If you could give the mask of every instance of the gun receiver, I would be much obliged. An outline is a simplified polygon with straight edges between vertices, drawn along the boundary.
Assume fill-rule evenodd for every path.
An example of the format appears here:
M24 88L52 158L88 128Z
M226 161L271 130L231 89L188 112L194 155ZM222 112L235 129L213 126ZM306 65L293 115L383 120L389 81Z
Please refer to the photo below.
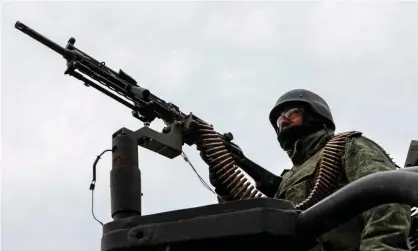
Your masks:
M240 199L266 196L273 196L277 189L281 179L247 158L239 147L232 142L234 136L230 133L222 134L214 131L211 125L193 114L185 114L174 104L168 103L154 95L149 90L138 85L134 79L122 70L117 72L107 67L104 62L100 62L74 46L76 39L71 37L64 48L19 21L15 23L15 28L26 34L64 57L68 63L64 74L69 75L81 81L88 87L92 87L122 104L132 110L132 115L144 123L145 127L138 131L140 146L169 158L174 158L181 154L183 144L196 145L203 159L208 165L217 167L217 172L222 182L226 184L233 198ZM147 126L157 118L163 120L167 127L161 132L157 132ZM253 178L256 184L255 189L243 175L241 169Z

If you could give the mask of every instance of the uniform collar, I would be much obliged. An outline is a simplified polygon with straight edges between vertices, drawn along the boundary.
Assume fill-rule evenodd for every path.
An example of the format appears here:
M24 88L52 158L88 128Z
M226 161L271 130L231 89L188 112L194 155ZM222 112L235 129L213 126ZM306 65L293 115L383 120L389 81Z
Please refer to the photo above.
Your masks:
M300 165L311 157L318 151L323 148L326 144L332 137L335 132L328 129L322 129L296 141L293 150L287 152L292 161L294 165Z

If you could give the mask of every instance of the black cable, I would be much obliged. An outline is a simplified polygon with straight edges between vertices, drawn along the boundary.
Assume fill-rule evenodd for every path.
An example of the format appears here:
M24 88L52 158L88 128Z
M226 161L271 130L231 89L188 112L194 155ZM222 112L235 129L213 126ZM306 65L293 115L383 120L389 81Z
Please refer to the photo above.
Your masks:
M94 213L94 192L96 181L96 167L99 160L103 154L107 152L112 151L111 149L106 149L108 150L104 150L100 155L99 154L93 164L93 176L92 181L89 188L92 192L91 209L92 214L94 219L98 222L103 226L103 223L99 220L96 217Z
M103 223L99 220L97 219L94 213L94 192L92 189L92 193L91 206L91 210L93 218L103 226Z
M107 152L112 151L111 149L106 149L108 150L104 150L100 155L99 154L93 164L93 177L89 188L92 192L92 199L91 206L92 204L91 210L93 218L103 226L103 223L99 220L96 217L94 213L94 191L96 183L97 169L97 164L103 154ZM187 156L184 152L182 152L182 156L185 161L190 165L192 169L196 174L201 182L204 186L206 188L214 194L216 194L206 182L199 174Z

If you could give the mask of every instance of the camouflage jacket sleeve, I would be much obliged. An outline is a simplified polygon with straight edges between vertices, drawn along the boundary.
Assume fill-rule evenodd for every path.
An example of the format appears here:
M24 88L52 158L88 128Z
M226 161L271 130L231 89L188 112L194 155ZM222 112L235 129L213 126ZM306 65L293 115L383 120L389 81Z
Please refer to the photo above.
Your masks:
M411 221L411 207L406 205L396 204L386 204L374 208L363 213L362 217L364 221L364 228L361 235L361 242L360 251L378 250L393 251L409 250L407 244L406 240L409 233ZM352 138L348 140L345 155L343 159L347 180L350 182L372 173L383 171L388 171L396 169L396 166L380 146L364 136Z

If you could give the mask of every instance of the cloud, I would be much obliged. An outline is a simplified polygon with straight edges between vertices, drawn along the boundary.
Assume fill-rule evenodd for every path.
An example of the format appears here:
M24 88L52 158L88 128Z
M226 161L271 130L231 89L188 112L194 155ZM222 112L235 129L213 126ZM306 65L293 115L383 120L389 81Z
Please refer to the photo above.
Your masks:
M337 59L340 58L355 60L360 58L366 54L370 56L374 55L378 53L383 53L391 47L392 43L394 29L390 29L394 22L394 18L397 18L396 11L397 4L393 2L387 2L382 4L372 3L346 2L324 2L316 5L309 19L310 45L317 54L324 54L328 57Z
M203 26L202 33L207 42L232 45L243 48L258 49L262 48L267 49L274 46L274 39L276 35L274 24L274 17L272 12L267 9L258 8L250 9L237 5L230 5L225 8L214 9L209 12L207 23Z

